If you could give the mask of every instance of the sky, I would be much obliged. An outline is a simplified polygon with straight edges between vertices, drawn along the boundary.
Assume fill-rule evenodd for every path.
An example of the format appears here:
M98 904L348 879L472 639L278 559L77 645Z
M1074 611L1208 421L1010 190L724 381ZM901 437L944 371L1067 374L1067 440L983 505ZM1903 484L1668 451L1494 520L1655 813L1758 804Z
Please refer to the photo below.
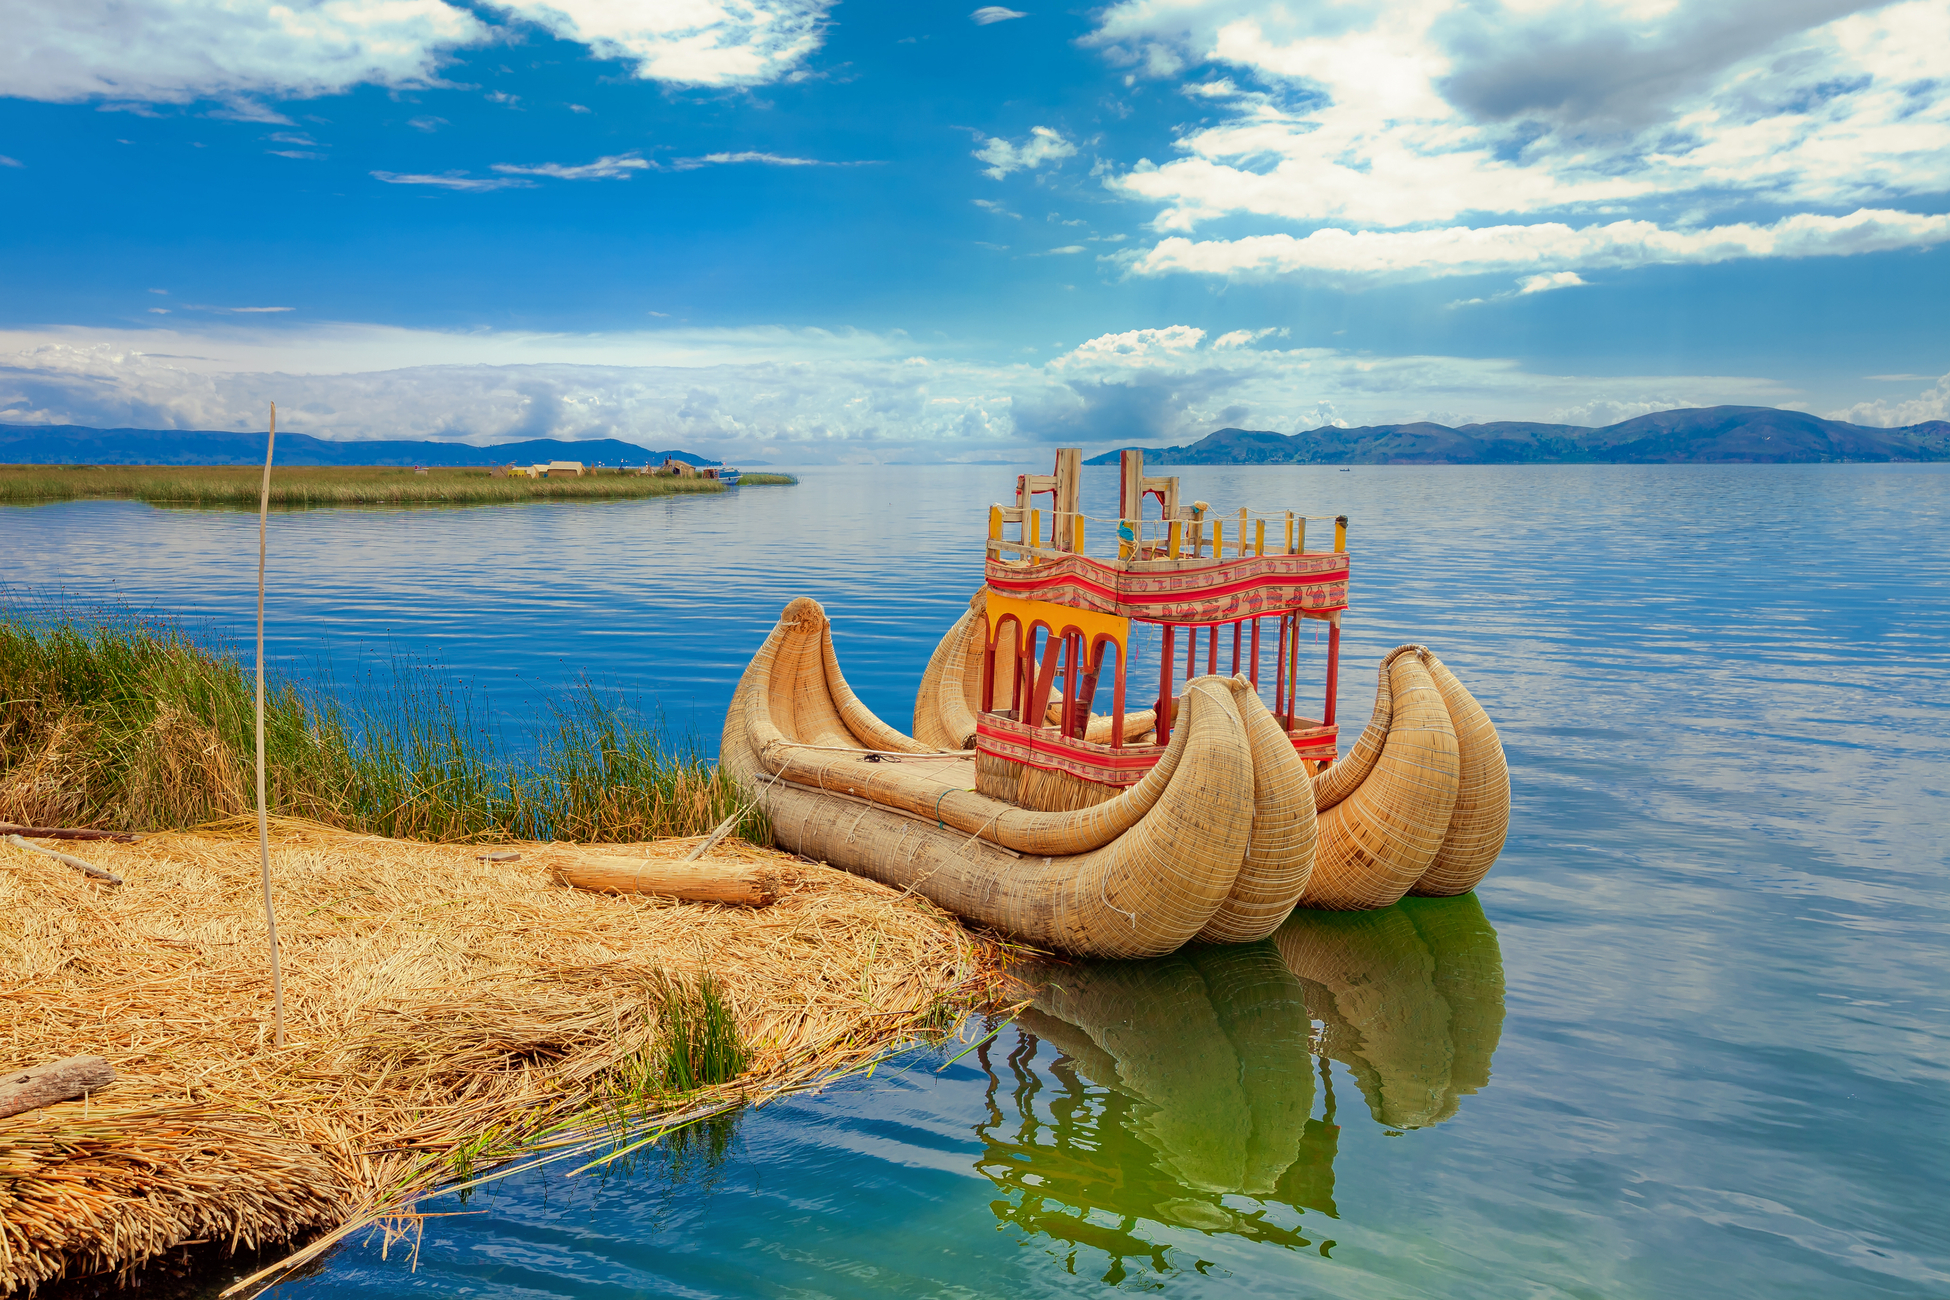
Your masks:
M769 463L1011 459L1049 447L1184 444L1224 425L1292 432L1327 424L1518 419L1597 425L1660 409L1725 403L1787 407L1879 426L1950 416L1950 5L1941 0L1131 0L1074 9L808 0L8 0L0 62L0 422L251 430L276 400L282 428L333 438L614 438Z

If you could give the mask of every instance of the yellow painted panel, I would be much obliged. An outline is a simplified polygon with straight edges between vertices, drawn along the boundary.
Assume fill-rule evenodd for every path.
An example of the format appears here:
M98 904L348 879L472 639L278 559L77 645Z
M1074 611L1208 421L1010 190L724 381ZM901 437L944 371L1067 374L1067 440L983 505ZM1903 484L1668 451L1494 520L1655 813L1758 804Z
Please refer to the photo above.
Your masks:
M1129 619L1060 605L1052 602L1014 598L991 591L985 599L990 632L1007 616L1014 615L1025 631L1041 620L1059 634L1067 627L1074 627L1084 634L1087 642L1094 642L1099 635L1109 635L1118 646L1121 661L1128 647Z

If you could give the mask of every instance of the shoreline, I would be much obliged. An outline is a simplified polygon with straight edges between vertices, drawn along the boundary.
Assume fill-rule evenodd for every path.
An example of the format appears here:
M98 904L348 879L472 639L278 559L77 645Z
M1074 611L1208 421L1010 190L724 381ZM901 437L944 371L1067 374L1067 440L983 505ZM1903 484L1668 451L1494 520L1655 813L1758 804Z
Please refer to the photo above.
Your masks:
M7 1000L37 1008L6 1027L5 1059L25 1066L81 1052L107 1057L119 1077L93 1095L0 1120L0 1207L11 1241L0 1263L0 1292L133 1269L187 1243L214 1238L255 1249L322 1233L249 1283L265 1285L366 1225L417 1233L416 1201L545 1160L586 1168L714 1114L826 1083L921 1041L940 1040L996 1001L1004 949L923 900L786 854L727 839L708 858L763 864L782 884L769 906L741 907L575 890L554 876L573 845L516 843L517 861L487 861L480 846L398 841L279 819L273 846L288 1042L273 1046L254 822L234 822L81 848L87 859L124 879L112 886L33 853L0 848L0 915L8 918ZM707 984L718 989L746 1065L715 1078L670 1073L686 1005ZM699 841L691 837L602 850L673 861Z
M606 471L561 478L495 477L488 468L458 467L429 468L273 466L269 503L279 509L367 506L461 506L509 504L536 501L605 501L722 494L728 486L719 480L697 477ZM0 465L0 504L28 504L95 499L131 499L162 507L258 509L262 487L262 466L75 466ZM759 472L744 476L741 486L796 485L791 475Z

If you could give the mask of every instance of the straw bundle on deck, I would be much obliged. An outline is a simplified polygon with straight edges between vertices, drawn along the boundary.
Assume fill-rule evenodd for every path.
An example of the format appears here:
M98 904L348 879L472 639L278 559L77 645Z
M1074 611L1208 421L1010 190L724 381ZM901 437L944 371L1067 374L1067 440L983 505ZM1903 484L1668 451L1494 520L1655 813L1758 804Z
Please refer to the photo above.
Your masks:
M274 1048L254 835L221 831L87 845L86 857L127 882L113 887L40 855L0 846L0 1066L29 1065L84 1053L107 1057L120 1077L95 1095L0 1120L0 1292L138 1263L184 1241L214 1240L246 1248L399 1213L423 1194L549 1142L610 1141L627 1121L700 1110L810 1082L954 1019L989 991L994 952L922 899L737 841L722 842L711 857L768 863L781 891L769 908L727 907L568 889L553 874L574 848L517 844L518 861L489 861L479 846L410 844L284 821L273 832L288 1044ZM736 1025L746 1068L728 1083L672 1075L675 1027L707 972ZM602 846L609 855L679 858L698 840Z

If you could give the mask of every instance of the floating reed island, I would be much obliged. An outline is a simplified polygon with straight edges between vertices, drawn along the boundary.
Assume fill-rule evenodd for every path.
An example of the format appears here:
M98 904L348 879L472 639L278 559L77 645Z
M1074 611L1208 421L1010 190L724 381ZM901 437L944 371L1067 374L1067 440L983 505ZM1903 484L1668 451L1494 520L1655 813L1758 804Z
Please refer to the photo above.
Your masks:
M269 504L284 509L343 506L486 505L541 501L603 501L724 492L727 482L714 478L603 470L545 477L499 473L490 468L278 467L269 489ZM262 467L54 466L0 466L0 504L101 498L138 500L161 506L259 508ZM789 474L753 473L736 480L740 487L797 483Z
M282 957L285 1042L275 1041L254 819L245 816L251 698L236 662L153 623L84 621L0 613L0 821L149 831L114 839L0 839L0 1064L21 1071L77 1057L100 1057L114 1081L83 1096L0 1117L0 1293L135 1267L188 1242L248 1249L313 1238L259 1284L365 1227L414 1232L421 1198L542 1159L576 1170L725 1110L863 1068L904 1045L945 1034L992 999L1003 949L920 898L762 847L770 828L714 766L677 752L593 691L559 710L536 755L519 762L491 746L452 690L421 677L355 714L287 687L269 691L272 868Z

